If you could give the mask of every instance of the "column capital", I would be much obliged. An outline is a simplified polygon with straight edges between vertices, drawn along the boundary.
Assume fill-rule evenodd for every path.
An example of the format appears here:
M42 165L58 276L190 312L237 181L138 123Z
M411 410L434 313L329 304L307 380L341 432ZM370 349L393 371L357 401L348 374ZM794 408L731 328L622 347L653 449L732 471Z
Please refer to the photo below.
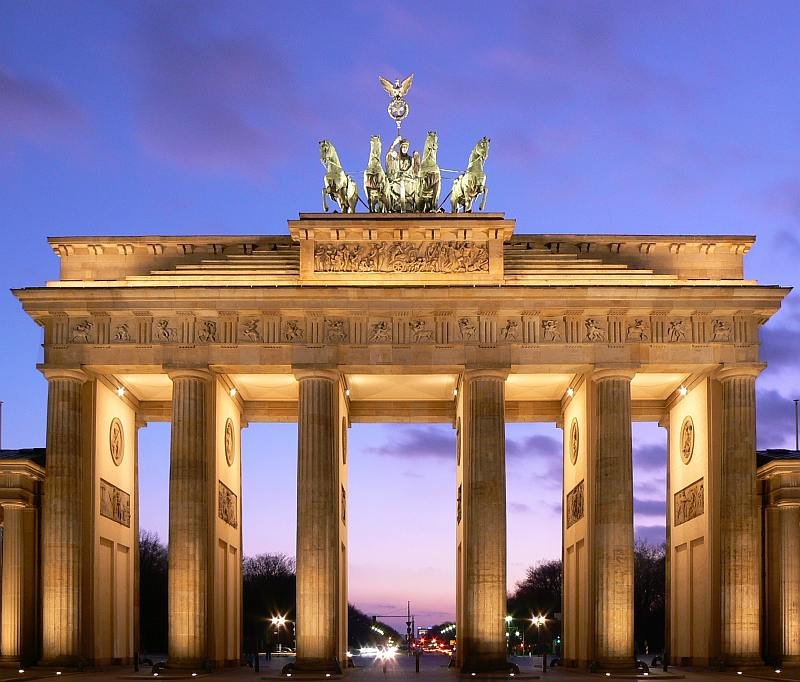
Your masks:
M210 370L206 367L186 367L164 366L164 371L172 381L182 378L192 378L205 381L210 381L212 374Z
M59 379L65 379L72 380L83 383L89 380L89 376L80 366L72 367L54 367L41 364L36 366L46 379L48 381Z
M296 365L292 365L292 371L296 379L299 381L306 379L323 379L335 382L340 382L342 378L341 372L334 366Z
M739 364L727 363L723 363L716 373L715 378L721 381L732 378L743 377L757 377L767 367L766 363L745 363Z
M623 364L616 365L612 364L600 364L595 366L590 375L592 380L597 381L607 379L623 379L632 380L635 375L640 368L638 366L634 366Z
M467 366L462 374L464 382L480 379L494 379L502 381L506 380L510 372L510 368L506 367L471 367Z

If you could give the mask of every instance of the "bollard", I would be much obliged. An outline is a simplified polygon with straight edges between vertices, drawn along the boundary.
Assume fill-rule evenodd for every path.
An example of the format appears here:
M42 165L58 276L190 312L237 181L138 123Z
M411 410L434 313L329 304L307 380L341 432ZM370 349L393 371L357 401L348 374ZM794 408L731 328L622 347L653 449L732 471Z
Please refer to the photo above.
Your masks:
M418 649L415 653L415 672L418 673L420 672L420 655Z

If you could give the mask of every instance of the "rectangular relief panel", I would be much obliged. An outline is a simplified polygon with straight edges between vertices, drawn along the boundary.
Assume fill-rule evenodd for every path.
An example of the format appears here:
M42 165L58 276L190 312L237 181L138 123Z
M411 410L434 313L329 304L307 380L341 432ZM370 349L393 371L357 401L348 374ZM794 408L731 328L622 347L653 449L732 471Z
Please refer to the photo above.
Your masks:
M704 479L701 478L674 494L674 526L678 526L704 514Z
M100 514L105 517L125 527L130 528L131 517L130 500L130 494L108 482L100 478Z
M218 517L223 521L234 528L238 528L238 499L236 494L221 481L218 481Z
M584 481L582 480L567 494L566 501L566 527L569 528L584 517Z

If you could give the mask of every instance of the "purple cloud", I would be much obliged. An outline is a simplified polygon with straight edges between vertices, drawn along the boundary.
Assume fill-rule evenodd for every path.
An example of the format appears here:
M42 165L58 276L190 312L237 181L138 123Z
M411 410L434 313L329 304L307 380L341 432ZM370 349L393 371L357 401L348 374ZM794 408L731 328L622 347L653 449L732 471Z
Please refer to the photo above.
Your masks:
M66 139L84 126L84 114L62 90L48 83L18 77L0 64L0 127L12 135L16 135L37 143L49 142L58 137Z
M446 430L438 426L414 426L401 429L400 436L376 446L367 448L367 452L379 455L406 458L422 458L451 459L455 462L456 453L455 430Z
M245 33L225 34L219 30L215 12L209 12L209 6L202 5L187 14L184 7L149 5L142 24L142 107L140 119L140 134L147 147L158 156L193 170L216 172L234 171L250 177L262 178L286 152L293 138L292 123L302 125L309 112L294 93L293 78L285 58L262 37Z
M663 499L641 499L634 496L634 514L637 515L651 517L659 517L664 518L666 513L666 501Z
M757 390L757 439L759 448L777 448L794 447L794 402L774 390Z
M533 511L530 505L522 503L514 502L510 502L508 505L508 511L512 513L521 514L527 514Z
M646 444L633 448L633 458L634 466L648 471L653 470L660 471L664 471L666 466L666 441L662 444Z

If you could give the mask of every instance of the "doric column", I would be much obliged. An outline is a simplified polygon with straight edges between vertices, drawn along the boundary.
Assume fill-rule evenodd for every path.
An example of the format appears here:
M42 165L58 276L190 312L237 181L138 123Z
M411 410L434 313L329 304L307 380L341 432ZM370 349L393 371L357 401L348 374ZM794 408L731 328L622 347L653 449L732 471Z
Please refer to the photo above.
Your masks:
M0 621L0 653L3 659L16 661L20 659L22 644L23 605L24 595L24 533L23 522L24 506L16 504L3 504L2 579L2 617Z
M203 370L177 370L169 373L173 385L170 465L168 571L169 607L169 667L195 667L201 664L208 655L207 632L208 562L208 481L209 425L207 421L210 397L210 374Z
M339 376L337 372L326 370L306 370L296 373L299 383L298 438L297 536L296 560L297 578L296 667L300 670L341 671L337 656L337 638L339 623L339 501L340 489L338 456Z
M83 372L76 370L46 370L45 375L48 381L48 406L46 443L47 461L42 509L42 579L43 621L42 655L45 662L76 662L81 656L81 597L83 506L82 483L82 385L87 377Z
M722 421L720 473L720 539L720 621L721 625L720 654L723 661L730 664L760 661L760 523L756 492L756 464L755 379L763 366L750 366L725 368L717 375L721 385L721 417Z
M794 494L799 479L798 472L786 477L791 480L792 488L782 488L781 483L773 484L775 489L770 491L770 497L777 498L791 495L794 499L790 501L778 500L769 504L766 510L766 597L767 635L766 658L772 664L795 664L800 661L800 505Z
M633 542L633 492L630 382L634 373L618 370L601 370L594 374L595 389L594 412L594 482L593 505L595 621L594 657L601 668L629 667L633 666Z
M459 624L459 646L463 647L461 660L463 672L508 670L505 630L506 600L506 500L505 477L505 382L508 372L504 370L469 370L463 377L463 453L464 460L462 500L463 536L463 623Z

